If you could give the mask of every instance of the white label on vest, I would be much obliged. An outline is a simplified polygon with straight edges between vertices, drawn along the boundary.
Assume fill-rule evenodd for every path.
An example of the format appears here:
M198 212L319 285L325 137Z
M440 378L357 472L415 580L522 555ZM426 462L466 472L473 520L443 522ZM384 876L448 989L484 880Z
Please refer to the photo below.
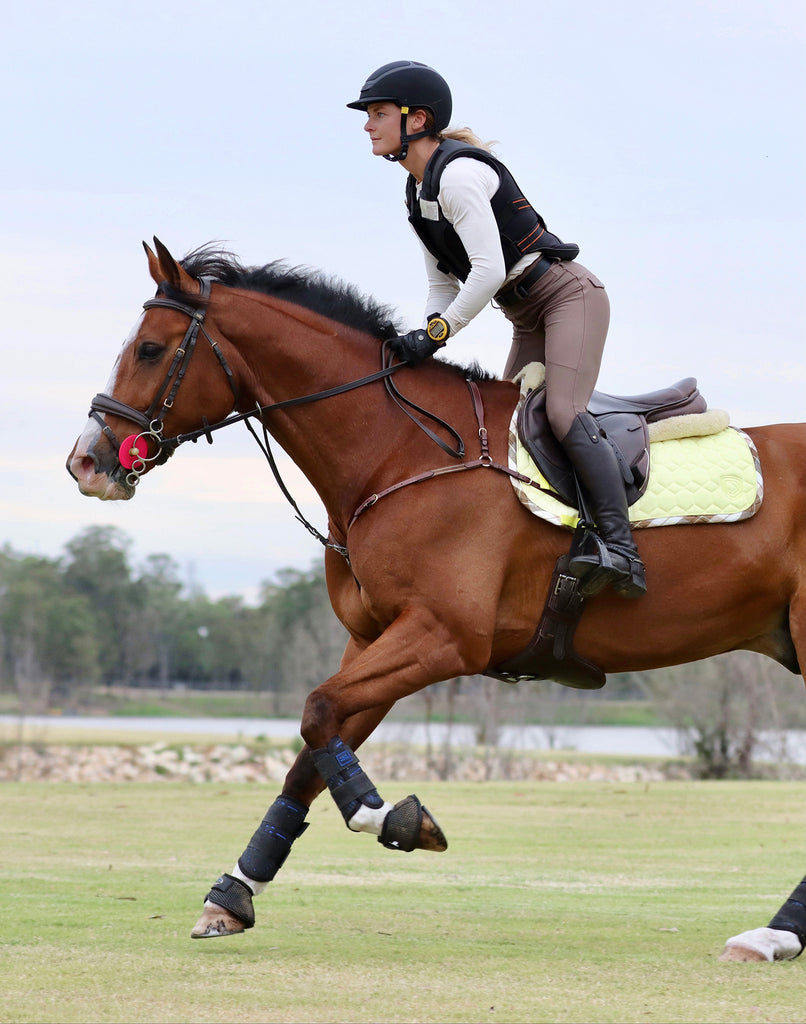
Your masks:
M422 217L427 220L435 221L439 221L439 206L438 201L423 200L422 197L419 201Z

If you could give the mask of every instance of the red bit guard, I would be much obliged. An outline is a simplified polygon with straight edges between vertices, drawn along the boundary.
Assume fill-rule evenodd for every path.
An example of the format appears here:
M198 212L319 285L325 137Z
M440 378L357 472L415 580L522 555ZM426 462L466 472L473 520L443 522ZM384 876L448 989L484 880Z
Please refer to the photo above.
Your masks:
M147 441L142 436L132 434L125 438L121 445L118 457L121 465L128 470L133 468L135 461L142 461L147 457L148 451Z

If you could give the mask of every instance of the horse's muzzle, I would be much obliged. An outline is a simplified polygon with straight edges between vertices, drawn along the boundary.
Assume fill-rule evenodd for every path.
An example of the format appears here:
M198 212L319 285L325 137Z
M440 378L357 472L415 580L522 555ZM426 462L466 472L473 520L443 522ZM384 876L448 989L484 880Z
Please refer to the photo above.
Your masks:
M86 496L96 497L102 500L130 500L136 491L126 480L124 473L119 466L111 474L106 472L91 454L74 449L67 461L66 466L68 473L75 479L82 494Z

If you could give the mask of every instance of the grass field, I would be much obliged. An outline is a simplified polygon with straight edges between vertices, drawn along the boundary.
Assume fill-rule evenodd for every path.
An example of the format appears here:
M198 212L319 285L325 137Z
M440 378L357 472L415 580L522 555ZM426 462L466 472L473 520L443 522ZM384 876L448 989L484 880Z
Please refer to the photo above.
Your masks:
M805 963L736 964L717 961L727 936L766 923L803 874L804 796L802 784L784 782L631 784L427 784L416 787L449 836L450 848L443 854L388 852L368 836L349 834L327 796L313 805L310 828L267 893L256 901L257 926L239 937L198 941L188 939L205 892L218 873L230 869L274 795L249 785L129 784L114 785L6 784L0 788L0 880L3 896L0 1021L7 1022L566 1022L797 1022L806 1018ZM387 799L400 799L408 790L391 784L381 787Z

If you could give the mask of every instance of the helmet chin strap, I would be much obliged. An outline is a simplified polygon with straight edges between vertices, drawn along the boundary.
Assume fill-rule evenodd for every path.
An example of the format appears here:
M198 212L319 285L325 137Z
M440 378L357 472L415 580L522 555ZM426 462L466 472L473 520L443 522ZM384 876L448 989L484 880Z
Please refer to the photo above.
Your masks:
M425 130L408 136L406 129L407 125L407 118L410 108L404 105L401 109L401 149L396 155L384 154L384 158L391 162L399 162L405 160L408 154L409 142L435 134L433 130Z

